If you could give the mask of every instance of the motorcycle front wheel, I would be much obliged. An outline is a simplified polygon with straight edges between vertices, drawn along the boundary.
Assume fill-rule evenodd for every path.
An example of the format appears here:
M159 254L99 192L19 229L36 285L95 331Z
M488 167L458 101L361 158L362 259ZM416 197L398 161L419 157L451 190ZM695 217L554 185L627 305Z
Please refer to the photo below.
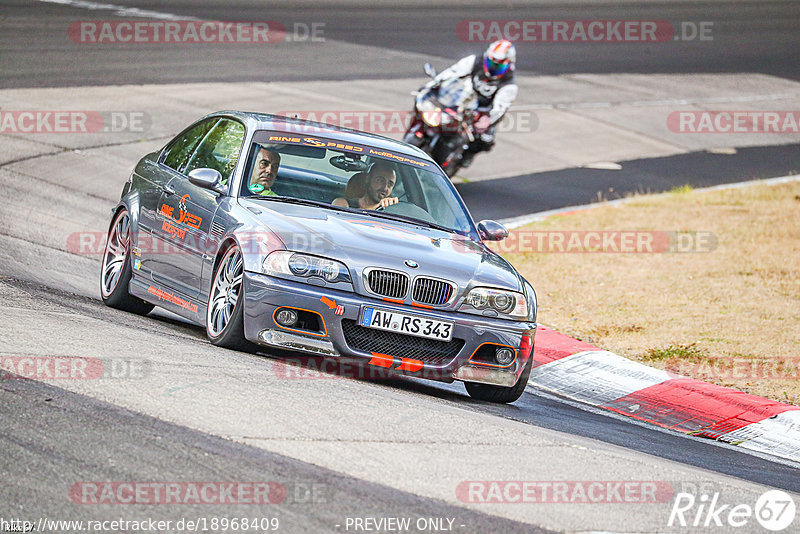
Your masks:
M403 142L421 148L427 152L424 146L427 142L426 136L417 136L416 133L418 129L411 127L406 133L403 138Z
M460 163L463 153L463 140L459 137L442 137L432 150L431 156L442 168L448 176L452 178L458 171L461 167Z

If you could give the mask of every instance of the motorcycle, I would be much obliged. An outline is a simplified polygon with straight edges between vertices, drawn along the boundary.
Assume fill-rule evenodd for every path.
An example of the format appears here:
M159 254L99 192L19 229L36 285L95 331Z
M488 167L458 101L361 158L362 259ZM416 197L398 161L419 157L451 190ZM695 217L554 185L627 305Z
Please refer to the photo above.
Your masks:
M477 97L469 79L454 78L429 87L424 87L416 92L413 112L414 116L404 136L403 141L418 147L430 155L442 168L451 179L462 166L464 152L475 139L472 126L483 111L478 108ZM429 77L435 78L437 73L431 65L426 63L423 70Z

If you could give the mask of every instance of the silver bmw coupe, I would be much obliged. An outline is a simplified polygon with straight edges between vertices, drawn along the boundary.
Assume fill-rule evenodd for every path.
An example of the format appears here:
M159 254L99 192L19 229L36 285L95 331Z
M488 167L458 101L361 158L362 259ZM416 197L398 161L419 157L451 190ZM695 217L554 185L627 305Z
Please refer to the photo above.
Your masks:
M501 224L488 220L475 223L452 183L432 159L417 148L387 138L333 126L264 114L227 111L210 114L191 125L158 151L143 156L132 173L113 212L102 263L101 296L108 306L143 314L158 305L204 327L212 344L245 351L257 346L298 352L437 381L463 381L469 394L476 399L505 403L516 401L525 389L531 369L537 305L534 288L505 260L484 243L503 239L509 234Z

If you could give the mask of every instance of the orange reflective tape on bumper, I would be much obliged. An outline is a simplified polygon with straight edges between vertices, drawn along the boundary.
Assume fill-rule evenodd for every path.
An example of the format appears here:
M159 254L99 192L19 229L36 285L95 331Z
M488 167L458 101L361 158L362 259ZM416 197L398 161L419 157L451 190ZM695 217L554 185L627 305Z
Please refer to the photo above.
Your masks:
M423 362L419 360L412 359L406 358L401 358L402 364L396 369L414 372L421 370L423 367Z
M387 355L379 353L372 352L372 358L368 363L372 365L383 367L390 368L394 365L394 357Z

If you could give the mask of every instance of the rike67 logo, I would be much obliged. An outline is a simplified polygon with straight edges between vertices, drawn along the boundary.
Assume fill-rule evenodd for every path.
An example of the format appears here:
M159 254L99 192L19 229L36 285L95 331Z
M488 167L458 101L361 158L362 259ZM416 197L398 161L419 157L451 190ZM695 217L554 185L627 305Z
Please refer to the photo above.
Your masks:
M780 490L769 490L760 496L752 506L746 503L729 503L722 500L719 492L710 493L702 492L698 497L696 493L680 492L676 494L668 521L668 526L695 527L706 529L718 527L727 530L751 525L754 518L763 529L774 532L783 531L793 524L796 513L796 504L789 494ZM794 528L791 532L798 531Z

